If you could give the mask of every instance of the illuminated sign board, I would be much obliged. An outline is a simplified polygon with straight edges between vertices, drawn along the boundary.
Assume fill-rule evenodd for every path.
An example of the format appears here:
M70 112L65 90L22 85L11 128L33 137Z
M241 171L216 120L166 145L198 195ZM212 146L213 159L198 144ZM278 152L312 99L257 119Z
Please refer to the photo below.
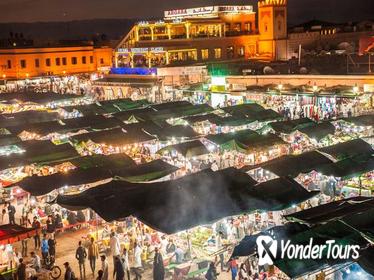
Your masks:
M208 7L203 7L187 9L181 9L165 11L164 14L165 19L182 18L186 17L201 16L218 16L219 13L252 13L253 11L253 6L206 6Z
M165 51L163 47L152 47L150 48L120 48L116 51L119 53L139 53L156 52L163 52Z

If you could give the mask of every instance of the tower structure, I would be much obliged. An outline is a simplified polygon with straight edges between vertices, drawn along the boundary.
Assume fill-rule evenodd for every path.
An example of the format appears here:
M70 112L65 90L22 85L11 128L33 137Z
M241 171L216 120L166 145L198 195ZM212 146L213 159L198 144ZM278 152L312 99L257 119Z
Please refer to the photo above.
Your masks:
M260 36L259 41L259 52L264 55L266 55L275 60L283 60L287 58L287 0L258 0L258 28Z

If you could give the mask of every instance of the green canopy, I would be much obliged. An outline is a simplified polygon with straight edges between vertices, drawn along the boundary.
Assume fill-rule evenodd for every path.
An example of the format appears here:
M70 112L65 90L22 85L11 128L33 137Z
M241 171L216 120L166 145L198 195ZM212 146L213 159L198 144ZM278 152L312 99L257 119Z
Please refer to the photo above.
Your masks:
M289 134L297 130L299 130L305 128L314 124L315 123L311 120L307 118L303 118L299 119L288 121L273 122L269 124L271 128L275 131L279 133Z
M320 123L316 123L312 125L299 129L300 132L307 135L309 138L314 139L317 141L319 141L326 137L335 133L335 126L329 122L324 122Z
M330 146L318 149L321 153L324 153L329 155L333 157L338 160L341 160L359 155L370 155L374 153L374 151L371 145L365 141L361 139L353 139L355 140L345 142Z

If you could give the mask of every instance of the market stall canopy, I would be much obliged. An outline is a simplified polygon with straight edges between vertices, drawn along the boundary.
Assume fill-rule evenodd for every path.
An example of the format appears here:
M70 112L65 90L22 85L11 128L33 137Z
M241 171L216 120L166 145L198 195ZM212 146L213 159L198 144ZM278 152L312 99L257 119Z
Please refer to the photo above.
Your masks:
M300 119L292 120L288 121L272 122L269 124L272 129L276 132L278 133L289 134L297 130L299 130L309 126L314 125L313 121L307 118L302 118Z
M189 123L193 125L193 124L201 122L213 120L217 118L218 116L216 114L212 113L207 113L209 114L198 115L186 117L182 118Z
M328 158L320 153L316 151L312 151L297 155L289 155L283 156L256 166L252 166L244 167L243 170L249 170L254 169L260 167L273 173L279 176L286 176L297 177L301 173L308 173L321 165L330 164L334 162Z
M73 209L91 208L107 221L122 219L131 215L148 225L160 231L167 233L174 233L200 225L214 222L225 217L258 210L267 211L284 209L314 196L317 192L309 192L293 180L285 178L279 178L271 182L256 185L256 181L246 174L234 168L229 168L215 172L209 169L174 180L151 183L140 183L136 184L123 181L114 181L85 191L80 194L66 196L60 195L56 198L56 202L67 209Z
M21 139L18 137L14 135L10 134L3 134L1 135L0 136L0 146L4 146L13 145L18 143L21 142Z
M101 85L110 85L115 86L113 85L127 86L145 88L151 88L158 85L159 81L158 77L149 76L133 75L108 75L103 78L95 80L93 83L94 86Z
M273 121L277 120L282 119L282 115L281 117L276 111L270 109L266 109L259 105L255 103L251 104L244 104L227 107L222 108L225 112L237 117L245 117L253 121L258 121L262 122L267 121Z
M194 141L186 142L174 145L167 146L158 151L157 153L162 155L166 152L175 151L187 158L192 158L192 157L204 155L209 154L209 152L205 146L201 141L197 140Z
M136 164L127 154L123 153L118 153L114 154L107 155L97 154L75 158L68 161L75 166L84 169L95 167L104 167L110 169L117 169L124 168L132 166L136 166Z
M329 122L324 122L320 123L315 123L312 125L299 129L300 132L306 135L311 139L316 139L314 140L319 141L321 140L329 135L333 135L335 132L335 126Z
M360 155L355 157L347 158L337 162L324 165L316 167L316 171L325 175L326 176L331 176L344 179L344 180L352 178L357 177L365 173L370 172L374 170L374 155Z
M130 110L143 107L150 105L148 101L144 99L140 100L132 100L128 98L124 98L126 99L118 99L112 100L100 101L99 103L107 113L112 113Z
M117 129L104 130L96 132L86 133L78 135L71 137L72 141L78 143L86 142L91 141L97 144L104 144L109 146L113 146L117 147L131 144L140 143L151 141L155 139L154 137L141 131L134 132L130 132L126 133L122 128L115 128Z
M70 112L76 111L80 113L84 116L101 115L105 114L107 113L102 106L98 105L97 103L93 103L93 104L84 105L68 106L61 109L65 110L67 112L72 113Z
M248 130L244 130L223 134L207 135L205 138L213 143L217 145L222 149L227 150L235 150L239 152L249 152L256 149L264 149L276 145L285 143L282 139L272 134L262 135L257 133L252 130L246 129Z
M10 114L4 114L0 115L0 127L3 128L12 126L29 124L45 122L58 120L62 118L57 112L39 111L23 111L25 112L21 112Z
M374 198L370 197L359 197L361 196L331 202L315 207L284 216L284 218L290 221L308 224L310 225L317 224L322 224L337 220L357 214L365 212L370 210L374 210Z
M43 104L60 101L72 99L82 97L77 95L69 94L64 94L64 95L57 93L51 92L43 93L27 92L24 92L20 93L11 93L1 94L0 97L0 102L8 102L15 101L25 103L27 102L39 104Z
M49 141L38 141L33 140L29 141L24 141L17 144L20 149L24 151L23 153L19 153L11 154L7 156L0 156L0 170L2 170L15 167L19 167L32 164L48 164L56 162L63 160L68 161L73 158L79 157L79 155L75 149L69 144L55 145Z
M29 238L30 238L36 235L36 230L32 228L25 228L18 225L8 224L4 225L0 225L0 244L3 245L12 244L19 241Z
M113 117L106 117L102 115L93 115L93 116L68 119L61 120L59 123L62 124L62 128L68 131L81 130L79 129L95 130L99 130L110 129L119 127L124 124L119 120Z
M126 111L120 112L113 114L114 117L124 122L132 121L133 120L138 121L142 121L147 118L145 117L149 114L155 113L155 110L151 108L147 107L148 108L143 108L130 110Z
M6 129L15 135L19 135L21 132L26 131L30 133L34 133L38 135L43 136L47 135L51 133L63 131L63 129L59 121L55 120L56 121L51 121L35 123L28 124L28 123L25 124L8 127Z
M341 160L359 155L370 155L374 153L374 151L371 145L365 141L361 139L356 139L354 140L345 142L330 146L318 149L322 153L323 153L327 154L338 160Z
M137 182L145 182L158 179L168 175L178 170L178 168L162 161L161 159L147 163L138 165L134 164L127 165L122 168L113 168L109 166L94 167L85 169L79 168L62 173L57 173L46 176L37 176L27 177L21 181L13 185L13 187L17 185L34 196L38 196L47 194L57 189L67 186L76 186L90 184L102 181L116 177L126 181Z
M364 115L360 116L347 118L342 119L345 120L346 122L353 123L354 125L361 126L374 126L374 116L372 115Z

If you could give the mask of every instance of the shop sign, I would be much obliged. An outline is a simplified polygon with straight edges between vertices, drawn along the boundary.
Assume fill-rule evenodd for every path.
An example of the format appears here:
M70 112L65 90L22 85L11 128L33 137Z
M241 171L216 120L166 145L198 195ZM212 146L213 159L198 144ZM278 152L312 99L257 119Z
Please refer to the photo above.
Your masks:
M187 9L182 9L165 11L164 14L165 18L174 18L179 17L194 16L201 15L212 14L216 12L218 12L218 7L214 6L206 6L208 7L203 7Z
M249 6L219 6L218 9L219 12L234 13L252 13L253 11L253 6L251 6L247 5Z
M156 52L163 52L164 50L164 48L162 47L152 47L150 48L120 48L116 51L119 53L131 53L129 52L135 53L139 53Z

